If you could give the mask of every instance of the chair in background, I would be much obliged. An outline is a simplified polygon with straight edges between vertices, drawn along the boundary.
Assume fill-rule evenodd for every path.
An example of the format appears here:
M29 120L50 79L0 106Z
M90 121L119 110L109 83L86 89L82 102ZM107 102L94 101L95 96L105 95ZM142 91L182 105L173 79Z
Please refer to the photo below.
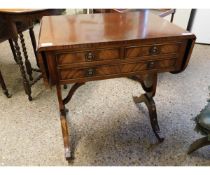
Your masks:
M200 114L196 116L194 120L195 120L196 125L195 127L195 131L199 133L205 137L201 137L203 138L198 139L191 144L188 150L188 154L189 154L205 146L210 145L210 92L209 95L209 99L207 100L208 104L206 105L204 109L201 110ZM210 91L210 86L209 88L209 93Z
M173 22L174 16L174 15L176 11L175 9L148 9L151 11L155 14L156 14L161 17L165 17L169 15L171 15L170 23L171 22ZM123 13L133 11L137 11L142 10L144 9L93 9L92 12L95 13L116 13L114 12Z
M151 11L152 11L156 14L161 17L165 17L169 15L171 15L170 22L172 23L174 19L174 16L176 12L176 9L151 9Z

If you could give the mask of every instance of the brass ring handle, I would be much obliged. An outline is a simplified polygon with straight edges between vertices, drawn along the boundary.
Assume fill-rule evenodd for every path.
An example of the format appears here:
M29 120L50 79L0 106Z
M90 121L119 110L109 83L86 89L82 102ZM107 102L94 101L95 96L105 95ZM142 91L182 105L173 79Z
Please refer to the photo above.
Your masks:
M147 68L150 69L154 68L155 66L155 62L153 61L151 61L147 63Z
M150 50L149 51L151 55L158 54L159 52L159 48L156 46L152 46Z
M85 76L89 77L94 76L96 71L95 68L89 68L85 70Z
M85 60L88 61L93 61L95 58L95 56L93 52L87 52L85 55Z

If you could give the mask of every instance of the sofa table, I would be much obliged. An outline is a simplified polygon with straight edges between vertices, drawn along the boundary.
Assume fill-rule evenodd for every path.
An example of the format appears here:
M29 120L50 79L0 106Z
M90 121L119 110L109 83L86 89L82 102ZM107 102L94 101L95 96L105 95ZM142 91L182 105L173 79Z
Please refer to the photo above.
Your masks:
M70 100L76 89L90 81L115 78L120 77L126 77L138 80L146 92L139 97L133 97L135 103L139 103L144 102L148 108L149 112L150 120L153 131L159 142L163 141L158 124L155 103L153 99L156 91L157 79L158 72L166 72L179 73L185 69L189 61L193 48L196 37L192 34L165 20L157 16L152 14L146 11L122 13L86 14L67 16L60 16L42 17L41 26L38 44L38 60L43 76L45 84L49 87L56 86L60 112L60 116L65 152L65 156L67 160L72 158L71 148L66 117L68 110L64 107ZM75 83L69 91L68 95L63 99L61 91L62 91L61 84Z

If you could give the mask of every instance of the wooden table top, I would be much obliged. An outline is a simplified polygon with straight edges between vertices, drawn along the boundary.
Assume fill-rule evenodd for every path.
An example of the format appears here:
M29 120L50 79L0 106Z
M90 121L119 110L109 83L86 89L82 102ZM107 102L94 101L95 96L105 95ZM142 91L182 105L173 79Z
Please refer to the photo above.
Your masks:
M148 10L143 11L123 13L113 13L91 14L70 15L54 16L46 16L42 18L41 27L39 37L38 50L47 50L72 45L94 43L109 42L122 41L144 39L157 38L180 37L192 37L193 34L188 32L181 28L169 22L168 21L148 12Z
M28 13L40 11L47 10L45 9L0 9L0 13L8 13L13 14Z

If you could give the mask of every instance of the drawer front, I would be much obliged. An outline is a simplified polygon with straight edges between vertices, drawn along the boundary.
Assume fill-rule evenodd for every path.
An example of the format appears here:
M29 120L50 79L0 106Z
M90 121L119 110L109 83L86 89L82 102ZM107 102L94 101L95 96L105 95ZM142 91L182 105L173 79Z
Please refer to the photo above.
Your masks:
M138 63L136 63L122 64L120 68L121 68L121 72L123 73L136 72L150 70L161 70L161 71L165 69L174 68L176 63L176 59L174 58L175 59L170 59L155 61L150 61Z
M168 43L166 44L156 44L152 45L136 46L126 47L125 50L125 58L133 58L145 56L154 56L168 54L177 54L179 52L180 44L182 43Z
M98 61L103 60L107 60L120 59L120 49L118 48L111 48L109 49L105 48L107 49L103 49L92 51L94 50L84 51L78 51L72 52L60 53L56 55L57 61L58 64L61 65L70 64L86 62Z
M82 68L75 68L63 69L59 70L60 74L60 79L62 80L71 79L82 78L86 78L102 76L118 74L120 73L120 69L119 66L113 65L107 66L109 65L105 65L96 67Z
M81 68L73 68L59 69L58 73L59 71L60 80L64 80L82 78L101 77L108 75L114 75L122 73L130 73L142 71L155 70L159 70L163 71L170 68L173 70L175 67L176 61L175 57L174 59L169 59L143 62L133 63L128 63L119 65L104 65L95 67Z

